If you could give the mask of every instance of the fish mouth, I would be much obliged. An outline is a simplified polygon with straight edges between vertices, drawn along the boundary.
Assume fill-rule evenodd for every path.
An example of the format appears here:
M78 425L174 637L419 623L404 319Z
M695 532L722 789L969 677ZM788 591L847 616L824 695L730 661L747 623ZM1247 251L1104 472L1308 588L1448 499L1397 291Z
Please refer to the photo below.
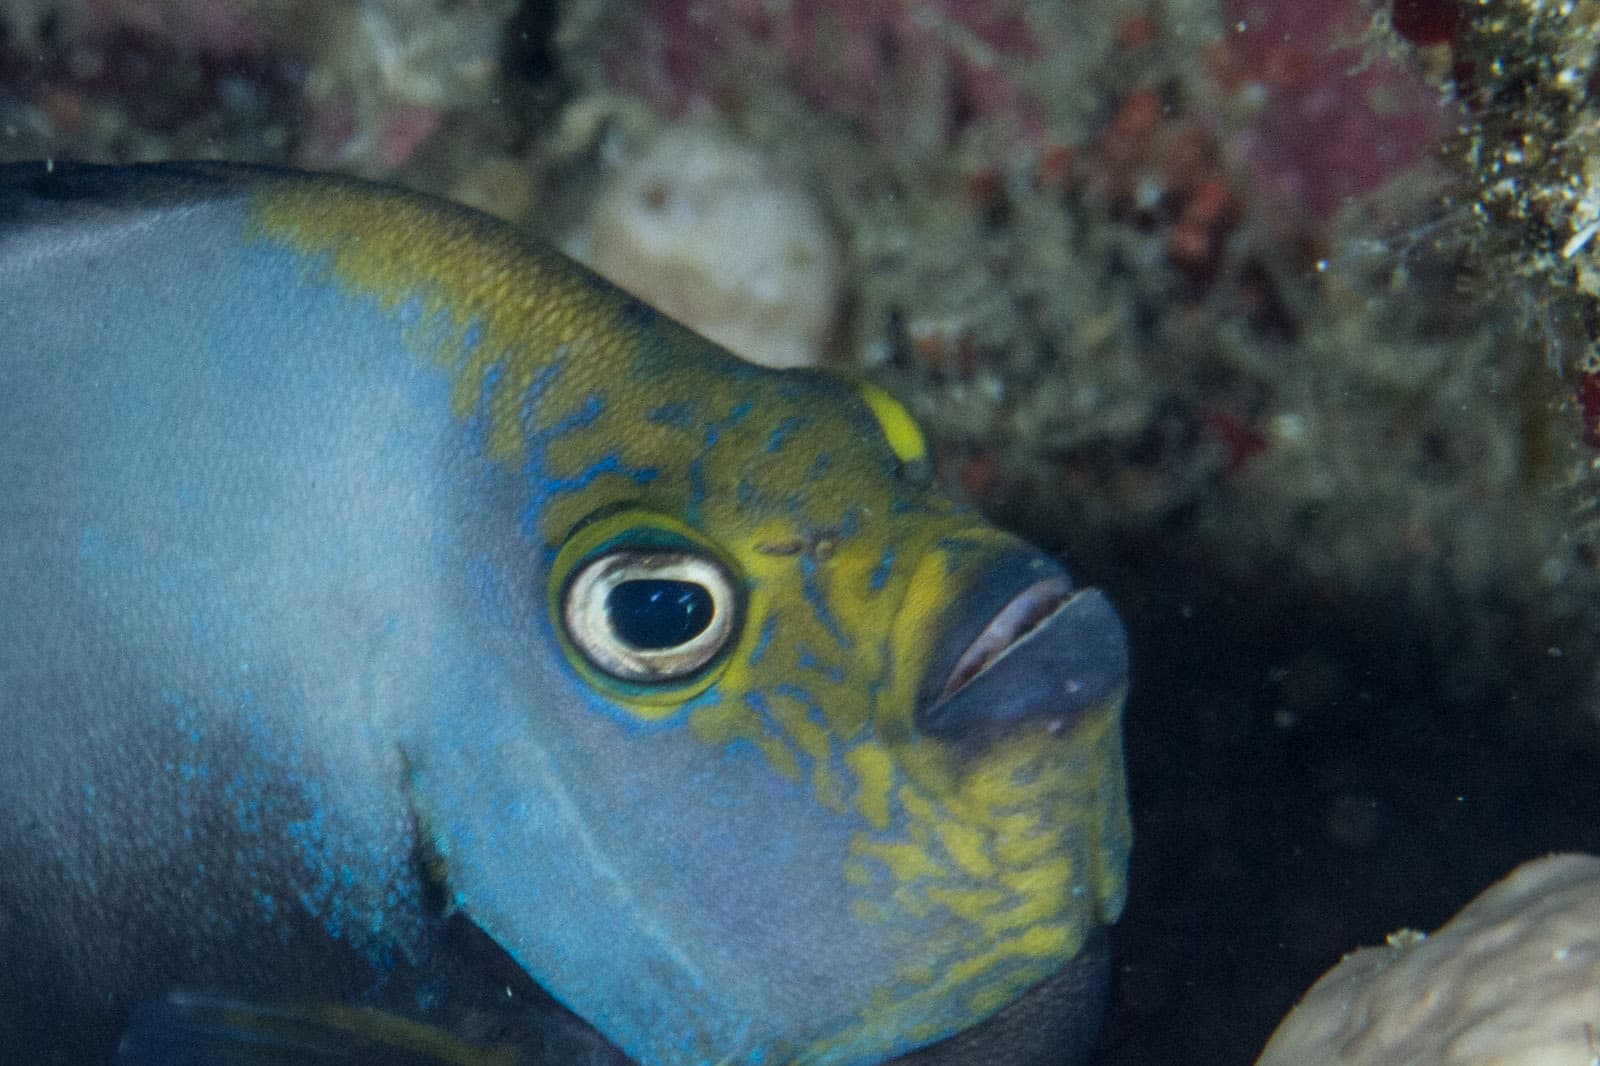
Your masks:
M930 711L936 711L938 706L980 678L983 674L1034 636L1065 609L1072 596L1072 588L1063 578L1051 577L1036 582L1026 588L1002 608L964 651L951 670Z
M1019 553L1020 557L1000 560L950 605L919 690L916 724L926 734L963 738L1025 722L1044 725L1051 733L1063 732L1095 708L1120 695L1128 685L1128 651L1123 625L1104 594L1095 588L1077 589L1061 568L1033 553Z

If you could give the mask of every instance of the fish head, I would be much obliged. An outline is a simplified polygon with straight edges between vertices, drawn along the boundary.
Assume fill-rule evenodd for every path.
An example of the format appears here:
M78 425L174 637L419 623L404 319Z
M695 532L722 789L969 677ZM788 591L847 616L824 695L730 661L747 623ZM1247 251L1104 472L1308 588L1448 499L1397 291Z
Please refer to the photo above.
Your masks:
M1060 564L949 501L935 486L925 440L906 410L875 386L804 372L775 373L722 362L716 374L682 372L707 361L699 341L680 340L699 355L642 352L631 371L639 392L621 421L564 438L546 457L574 478L601 454L616 455L616 470L653 470L646 483L613 474L555 501L542 513L540 538L555 554L544 581L549 624L570 680L556 751L605 722L568 788L583 789L584 833L619 907L600 921L651 945L617 980L637 990L640 972L663 975L654 1003L606 991L575 1007L644 1061L713 1061L736 1051L753 1061L873 1063L973 1026L1071 963L1121 910L1128 835L1119 728L1129 666L1123 628L1103 593L1077 587ZM616 944L596 927L582 938L604 953Z
M278 190L262 210L261 232L320 257L340 283L412 315L416 344L453 381L456 413L482 452L451 473L493 510L464 512L460 638L425 725L408 737L409 791L442 894L557 998L645 1066L731 1062L859 1066L903 1055L981 1024L1084 958L1123 907L1129 835L1120 729L1129 665L1123 626L1103 593L1078 587L1058 562L951 501L937 485L926 440L908 411L877 386L808 370L773 371L743 362L571 264L487 222L412 197Z

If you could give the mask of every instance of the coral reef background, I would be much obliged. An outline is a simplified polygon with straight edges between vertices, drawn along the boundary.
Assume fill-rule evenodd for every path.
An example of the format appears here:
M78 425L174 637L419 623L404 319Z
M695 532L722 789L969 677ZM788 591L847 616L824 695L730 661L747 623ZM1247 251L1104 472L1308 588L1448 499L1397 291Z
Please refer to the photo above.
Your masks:
M1550 850L1600 850L1600 480L1598 5L1588 0L1304 0L643 0L9 0L0 11L0 157L111 160L211 157L347 170L458 198L581 252L623 186L632 216L698 247L702 266L665 254L673 284L703 283L750 213L725 197L783 196L787 236L745 290L712 287L719 312L806 332L804 350L891 387L927 423L952 490L1068 558L1082 579L1111 587L1135 637L1128 741L1138 839L1131 906L1113 937L1118 967L1103 1063L1248 1062L1289 1004L1345 950L1402 926L1432 928L1516 863ZM655 143L709 130L677 185L635 178Z

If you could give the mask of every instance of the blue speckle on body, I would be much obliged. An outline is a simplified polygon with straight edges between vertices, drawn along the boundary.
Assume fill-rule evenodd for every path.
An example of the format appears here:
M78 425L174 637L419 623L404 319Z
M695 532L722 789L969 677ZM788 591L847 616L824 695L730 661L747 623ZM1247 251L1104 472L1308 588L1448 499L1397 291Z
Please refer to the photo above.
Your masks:
M796 645L796 662L799 669L816 671L822 674L830 681L835 684L843 684L847 678L847 673L845 669L836 665L825 663L805 645Z
M881 592L887 584L892 574L895 561L895 552L894 545L886 547L879 562L869 577L869 590L874 593Z
M660 476L659 468L647 466L639 467L628 467L617 452L610 452L574 476L552 479L547 483L546 492L552 495L578 491L586 487L599 477L606 474L618 474L626 476L639 485L648 485Z
M814 615L843 651L852 648L852 640L843 630L829 608L819 577L817 561L808 553L800 557L804 596Z
M769 453L774 453L780 450L787 439L794 433L809 424L810 419L799 416L790 416L781 420L769 435L764 450Z
M769 615L764 619L755 644L747 659L747 665L754 667L759 665L775 636L778 623L778 616L774 613Z
M698 412L698 405L692 402L680 402L655 407L649 410L646 415L647 420L654 423L663 424L685 429L695 428L702 420Z

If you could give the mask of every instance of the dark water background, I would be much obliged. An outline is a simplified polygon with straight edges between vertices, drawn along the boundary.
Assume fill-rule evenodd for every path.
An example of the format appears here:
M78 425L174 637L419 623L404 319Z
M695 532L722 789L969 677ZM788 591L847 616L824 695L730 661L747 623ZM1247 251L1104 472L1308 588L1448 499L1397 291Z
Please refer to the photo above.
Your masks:
M1115 957L1112 1005L1097 1064L1250 1063L1299 994L1344 954L1401 928L1434 930L1488 885L1528 859L1553 851L1600 851L1600 775L1593 743L1552 730L1538 678L1503 677L1500 684L1463 697L1441 694L1441 674L1455 654L1431 637L1426 627L1382 602L1282 605L1263 616L1260 589L1187 587L1174 566L1170 584L1135 577L1119 598L1132 629L1135 685L1128 709L1127 738L1136 839L1129 907L1111 936ZM1549 652L1528 648L1531 669Z

